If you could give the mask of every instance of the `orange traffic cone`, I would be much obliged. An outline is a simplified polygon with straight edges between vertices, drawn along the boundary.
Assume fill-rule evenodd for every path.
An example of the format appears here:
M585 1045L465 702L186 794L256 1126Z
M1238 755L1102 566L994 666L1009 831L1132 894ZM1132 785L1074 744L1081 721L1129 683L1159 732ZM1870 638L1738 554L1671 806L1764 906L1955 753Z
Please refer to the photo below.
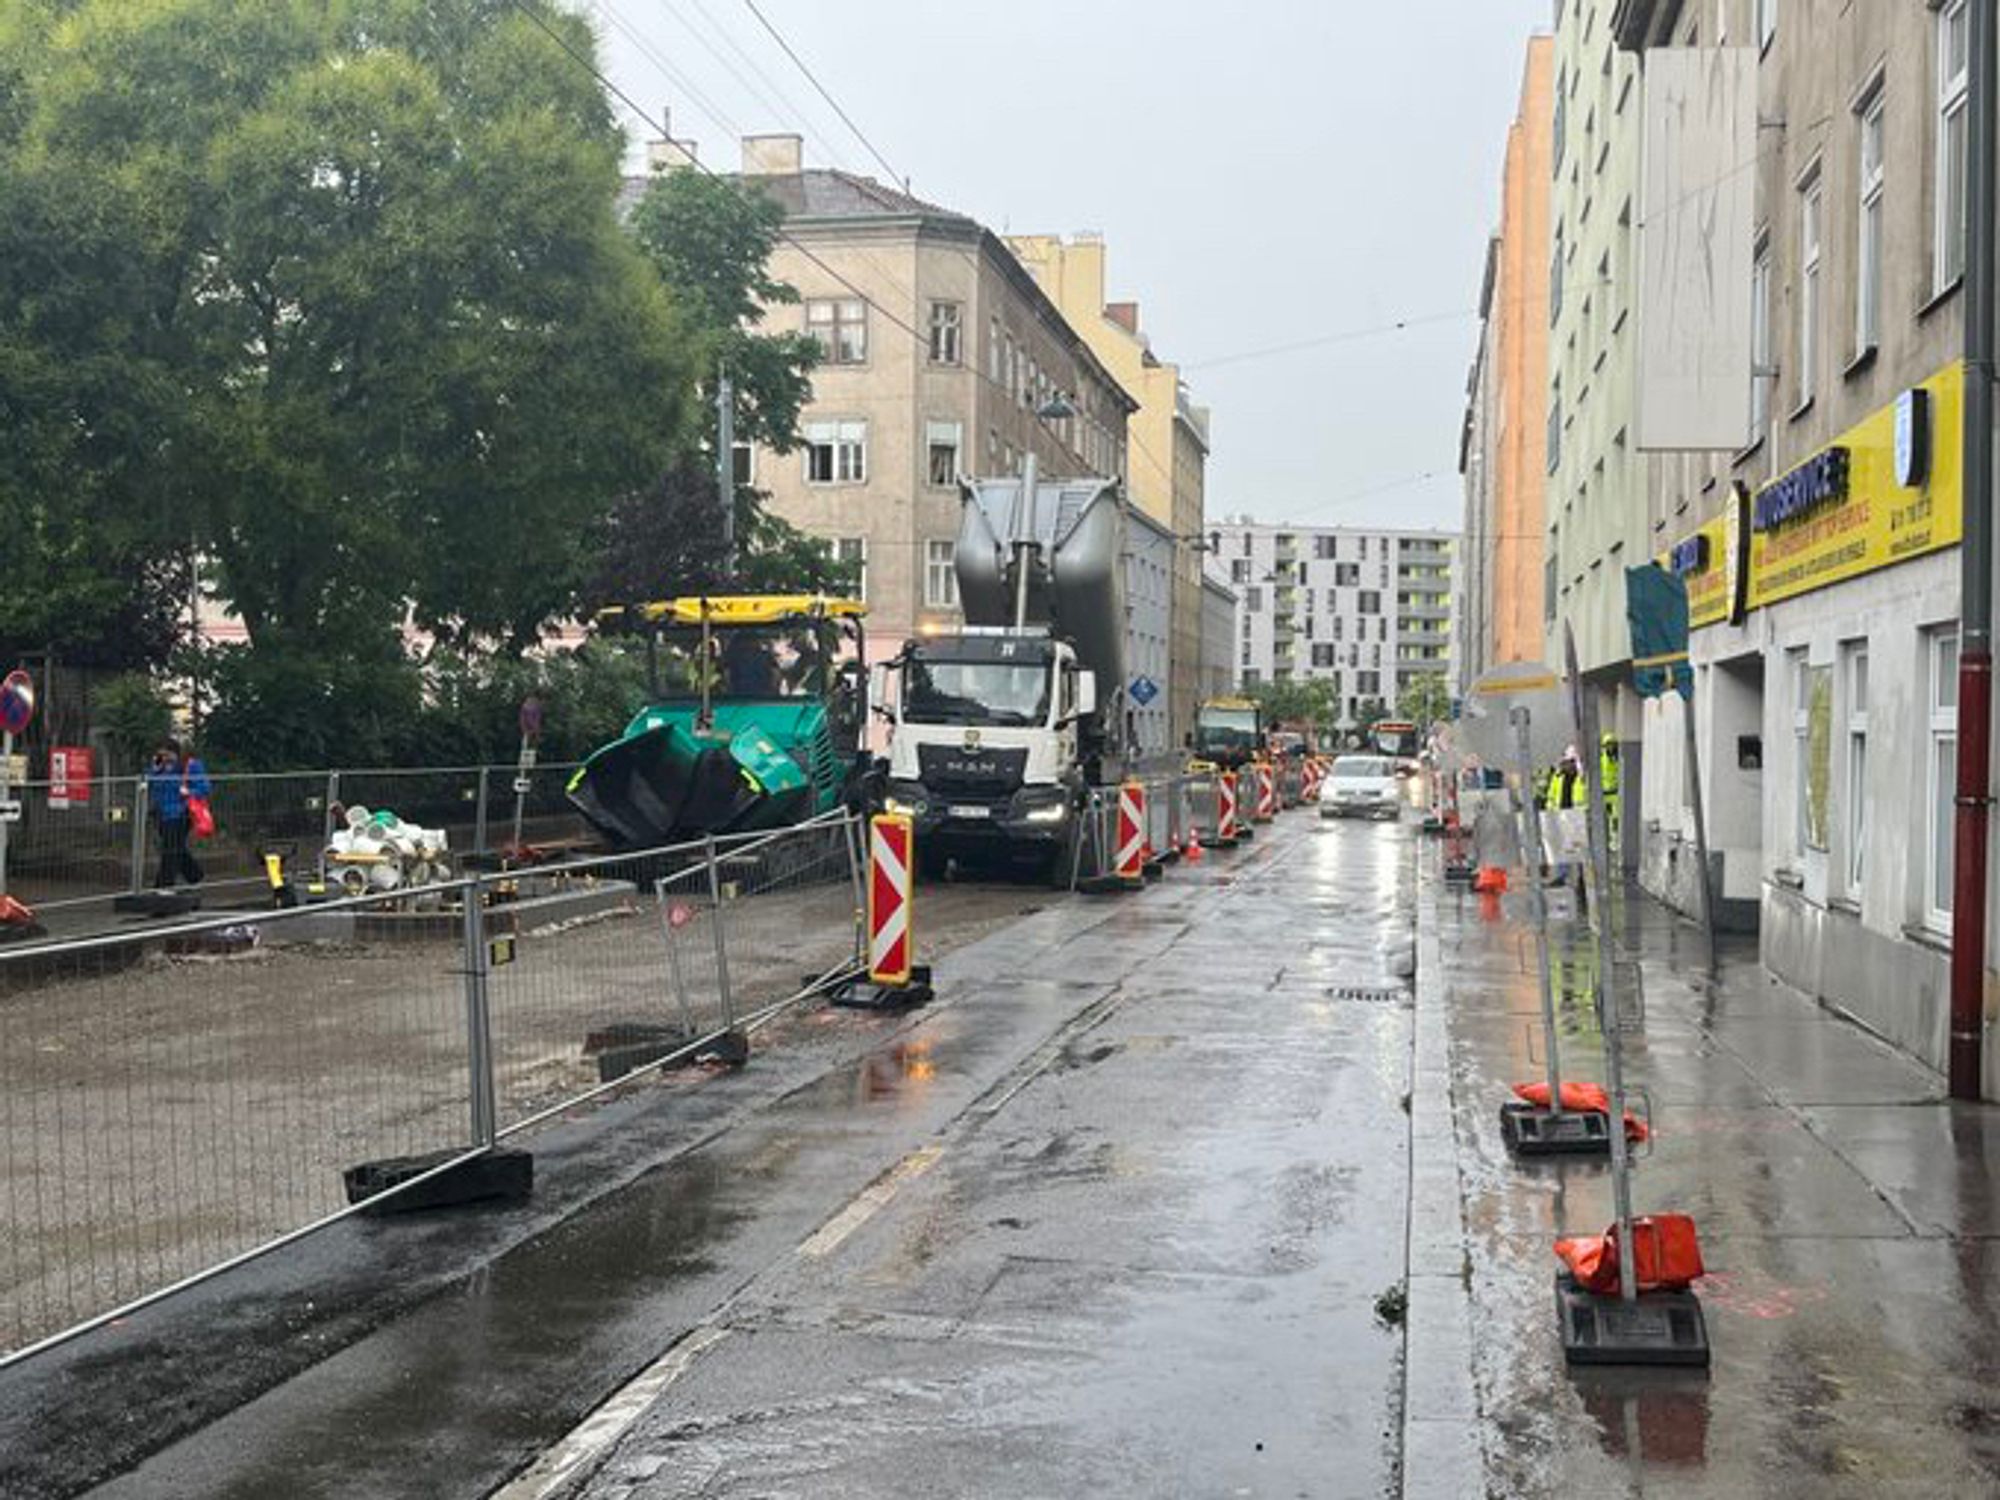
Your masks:
M1198 835L1191 833L1184 851L1183 859L1188 863L1199 862L1203 857L1203 850Z

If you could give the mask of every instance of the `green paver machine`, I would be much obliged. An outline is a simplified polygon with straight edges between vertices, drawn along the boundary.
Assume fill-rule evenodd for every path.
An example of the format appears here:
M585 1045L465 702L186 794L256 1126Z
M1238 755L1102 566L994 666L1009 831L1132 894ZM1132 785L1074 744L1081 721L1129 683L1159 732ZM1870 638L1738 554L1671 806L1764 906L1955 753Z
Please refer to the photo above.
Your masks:
M845 805L863 809L879 801L875 758L866 746L865 604L823 595L691 596L606 610L597 617L601 629L642 632L647 638L650 700L616 740L594 752L570 779L567 795L592 825L618 846L641 849L708 834L785 827Z

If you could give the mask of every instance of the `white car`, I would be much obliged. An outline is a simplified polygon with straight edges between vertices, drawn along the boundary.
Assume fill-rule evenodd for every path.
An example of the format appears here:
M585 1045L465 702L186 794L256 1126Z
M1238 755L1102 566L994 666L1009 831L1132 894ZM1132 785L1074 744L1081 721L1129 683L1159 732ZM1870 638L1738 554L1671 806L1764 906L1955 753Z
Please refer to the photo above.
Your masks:
M1396 773L1396 762L1388 756L1352 755L1337 758L1319 793L1319 810L1322 818L1360 816L1392 819L1399 818L1404 785Z

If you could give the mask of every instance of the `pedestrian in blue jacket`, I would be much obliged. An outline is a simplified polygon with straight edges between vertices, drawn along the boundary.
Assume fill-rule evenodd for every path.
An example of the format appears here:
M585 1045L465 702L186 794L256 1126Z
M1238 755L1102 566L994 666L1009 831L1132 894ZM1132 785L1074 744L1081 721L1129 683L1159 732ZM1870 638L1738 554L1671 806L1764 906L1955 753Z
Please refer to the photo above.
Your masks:
M180 742L169 739L155 750L146 780L158 831L159 861L154 887L166 890L184 881L191 886L201 884L204 872L189 848L190 824L188 796L206 797L210 795L210 782L201 759L185 755Z

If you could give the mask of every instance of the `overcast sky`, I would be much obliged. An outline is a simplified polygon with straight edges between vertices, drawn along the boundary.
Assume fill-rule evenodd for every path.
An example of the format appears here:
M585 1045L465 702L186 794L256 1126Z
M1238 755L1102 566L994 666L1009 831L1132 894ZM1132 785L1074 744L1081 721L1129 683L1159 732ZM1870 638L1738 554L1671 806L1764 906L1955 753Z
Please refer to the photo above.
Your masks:
M754 0L914 192L1006 232L1100 231L1109 243L1109 297L1139 302L1156 354L1181 363L1195 398L1213 409L1207 514L1318 523L1459 526L1456 448L1485 241L1497 218L1500 156L1517 97L1526 38L1551 15L1546 0L1008 0ZM694 138L711 167L734 169L739 134L800 129L808 161L888 177L739 0L579 0L594 13L615 80L654 114L671 104L675 136ZM1428 320L1408 330L1245 360L1232 356L1408 319Z

